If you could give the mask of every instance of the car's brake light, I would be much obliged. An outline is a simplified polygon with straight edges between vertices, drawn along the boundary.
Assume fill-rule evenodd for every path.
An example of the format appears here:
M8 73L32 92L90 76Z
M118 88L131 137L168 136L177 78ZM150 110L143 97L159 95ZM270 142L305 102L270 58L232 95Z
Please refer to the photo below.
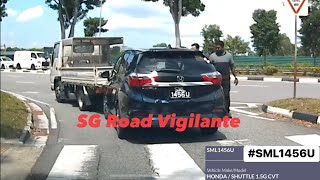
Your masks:
M203 80L203 81L208 82L210 82L215 85L221 85L222 79L222 77L220 73L216 72L215 73L211 73L203 74L201 76Z
M155 77L139 77L134 75L130 75L128 81L129 86L134 87L141 87L147 84L151 84L155 81Z

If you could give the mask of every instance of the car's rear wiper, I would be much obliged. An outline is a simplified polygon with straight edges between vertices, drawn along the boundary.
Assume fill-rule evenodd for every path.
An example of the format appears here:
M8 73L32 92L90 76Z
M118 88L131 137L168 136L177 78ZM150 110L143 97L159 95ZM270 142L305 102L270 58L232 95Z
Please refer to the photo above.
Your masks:
M178 69L158 69L155 71L160 72L174 72L178 73L182 71Z

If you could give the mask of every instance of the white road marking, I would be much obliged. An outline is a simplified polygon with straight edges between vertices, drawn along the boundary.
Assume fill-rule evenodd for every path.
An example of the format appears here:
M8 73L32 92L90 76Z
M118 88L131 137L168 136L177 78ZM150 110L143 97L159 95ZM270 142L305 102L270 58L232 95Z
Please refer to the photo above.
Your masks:
M28 94L38 94L39 92L30 91L26 91L21 93Z
M271 121L275 121L275 119L268 118L257 116L250 115L246 115L246 116L251 117L258 119L266 120Z
M230 91L230 93L238 93L238 91Z
M238 109L233 107L230 107L230 110L241 113L248 114L249 115L258 116L258 114L256 113L251 112L243 110Z
M34 84L34 82L29 82L25 81L27 82L20 81L16 81L16 83L27 84Z
M54 108L50 107L50 116L51 128L53 129L57 129L57 120L56 119L55 112Z
M217 140L219 141L215 141L223 146L236 146L240 145L235 142L236 141L230 140Z
M8 77L21 77L23 76L12 75L8 75Z
M231 102L231 104L251 104L262 105L262 103L255 103L249 102L251 103L241 102Z
M248 107L251 108L257 108L258 106L256 104L252 103L247 103Z
M309 134L307 135L300 135L286 136L284 137L303 146L320 146L320 135L316 134Z
M65 145L60 153L58 157L47 178L47 180L68 179L87 179L88 170L85 168L86 164L93 160L97 154L97 146L95 145Z
M149 150L151 163L156 173L159 173L160 179L164 178L165 179L182 179L199 180L203 180L205 174L194 161L187 153L179 144L157 144L153 145L147 145L147 149Z
M248 139L241 139L237 140L220 140L216 141L218 143L222 146L237 146L241 145L244 146L248 145L252 145L251 141Z
M318 116L317 123L318 124L320 124L320 116Z

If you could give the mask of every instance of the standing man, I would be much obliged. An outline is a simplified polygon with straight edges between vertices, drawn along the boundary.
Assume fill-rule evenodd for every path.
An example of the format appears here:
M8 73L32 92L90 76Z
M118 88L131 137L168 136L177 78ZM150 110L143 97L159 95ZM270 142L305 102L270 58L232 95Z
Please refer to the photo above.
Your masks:
M228 115L231 119L230 108L230 69L235 79L234 84L238 86L238 80L236 76L233 58L233 56L229 53L224 50L224 42L219 40L216 44L216 52L211 54L209 57L210 62L215 66L216 70L220 72L222 76L222 86L224 91L225 99L225 104Z

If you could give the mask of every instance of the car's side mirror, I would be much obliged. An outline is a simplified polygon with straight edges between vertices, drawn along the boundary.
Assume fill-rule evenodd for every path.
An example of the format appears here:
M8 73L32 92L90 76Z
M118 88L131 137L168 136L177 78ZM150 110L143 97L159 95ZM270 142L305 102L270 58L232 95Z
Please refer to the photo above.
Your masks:
M99 75L103 78L108 78L106 79L110 80L110 72L108 71L106 71L100 74L102 75Z

